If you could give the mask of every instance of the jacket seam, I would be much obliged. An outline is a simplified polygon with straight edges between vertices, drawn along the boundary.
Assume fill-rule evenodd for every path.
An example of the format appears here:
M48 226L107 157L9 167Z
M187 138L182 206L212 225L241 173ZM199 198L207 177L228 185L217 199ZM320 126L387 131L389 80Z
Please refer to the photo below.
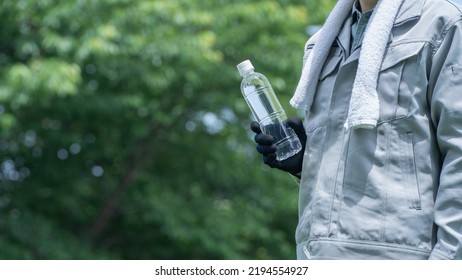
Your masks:
M445 250L441 248L435 248L434 250L433 248L432 254L435 255L436 255L442 259L449 259L447 260L452 259L446 254L450 252L448 252Z
M340 219L343 208L342 203L344 195L344 190L343 188L345 180L346 173L347 159L350 157L348 156L350 149L349 149L351 134L351 130L348 130L348 132L343 134L343 140L344 144L343 144L341 152L341 157L339 160L337 171L338 170L336 177L335 184L334 193L333 195L335 200L336 195L337 191L339 191L339 197L337 203L338 204L337 209L337 215L336 219L337 227L337 232L333 235L337 237L339 233L338 226L339 228ZM341 179L342 181L340 185L337 182L339 179L339 171L342 170ZM333 200L332 206L333 208L335 202ZM339 185L339 190L337 189L337 185ZM340 165L344 166L341 169ZM329 228L329 234L330 232L330 226Z
M386 180L384 191L383 196L384 194L383 202L382 217L381 242L385 242L385 228L387 212L388 202L388 189L390 184L388 180ZM392 149L390 149L391 141L391 134L390 132L392 123L388 126L384 126L384 128L386 136L386 150L388 151ZM389 175L390 171L391 153L387 153L386 162L386 166L385 171L387 175L388 173ZM386 178L389 179L388 175Z
M405 244L397 243L393 243L385 241L381 241L370 239L351 238L347 239L339 238L338 237L334 238L322 236L321 237L311 236L307 243L316 242L316 241L325 242L338 242L350 244L365 245L377 247L392 248L413 251L417 251L430 254L433 251L431 250L419 247L416 245ZM446 256L440 253L439 253L439 255ZM437 250L441 252L441 250Z

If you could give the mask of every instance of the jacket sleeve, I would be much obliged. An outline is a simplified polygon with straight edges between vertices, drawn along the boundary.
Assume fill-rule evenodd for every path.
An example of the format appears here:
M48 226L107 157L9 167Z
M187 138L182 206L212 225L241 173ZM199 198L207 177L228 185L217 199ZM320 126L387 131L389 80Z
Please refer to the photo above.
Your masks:
M443 32L444 38L434 53L430 72L428 89L431 97L430 101L432 121L436 132L436 139L441 155L440 177L438 190L435 194L434 221L437 226L436 242L429 259L462 259L462 47L462 25L460 16L451 23Z

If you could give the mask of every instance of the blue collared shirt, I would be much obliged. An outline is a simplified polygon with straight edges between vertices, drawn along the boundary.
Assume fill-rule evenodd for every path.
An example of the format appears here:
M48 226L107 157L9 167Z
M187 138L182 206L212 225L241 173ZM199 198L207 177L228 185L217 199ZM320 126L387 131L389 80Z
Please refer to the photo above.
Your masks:
M361 45L367 25L371 16L373 12L373 9L364 13L362 13L359 9L359 3L360 2L356 1L352 9L352 26L351 33L352 39L351 41L350 52L352 52Z

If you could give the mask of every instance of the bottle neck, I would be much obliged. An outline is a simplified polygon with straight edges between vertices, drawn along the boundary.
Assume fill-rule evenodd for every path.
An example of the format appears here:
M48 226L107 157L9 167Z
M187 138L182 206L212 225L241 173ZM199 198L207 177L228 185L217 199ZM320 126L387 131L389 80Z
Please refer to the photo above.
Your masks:
M245 71L242 75L242 77L245 77L256 72L255 71L254 69L249 69Z

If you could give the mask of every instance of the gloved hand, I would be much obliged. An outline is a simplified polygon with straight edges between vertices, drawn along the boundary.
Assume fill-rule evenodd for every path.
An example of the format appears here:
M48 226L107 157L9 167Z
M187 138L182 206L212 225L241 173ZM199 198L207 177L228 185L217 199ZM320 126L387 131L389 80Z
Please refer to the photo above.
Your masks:
M259 123L255 121L251 123L251 130L256 133L254 139L257 144L257 151L263 155L263 159L264 163L273 168L276 168L290 173L296 176L300 174L302 170L302 166L305 147L307 138L303 124L300 118L291 118L286 121L288 126L292 128L298 137L302 145L302 149L298 153L291 157L282 161L278 161L276 158L276 147L273 143L274 139L271 135L262 133Z

